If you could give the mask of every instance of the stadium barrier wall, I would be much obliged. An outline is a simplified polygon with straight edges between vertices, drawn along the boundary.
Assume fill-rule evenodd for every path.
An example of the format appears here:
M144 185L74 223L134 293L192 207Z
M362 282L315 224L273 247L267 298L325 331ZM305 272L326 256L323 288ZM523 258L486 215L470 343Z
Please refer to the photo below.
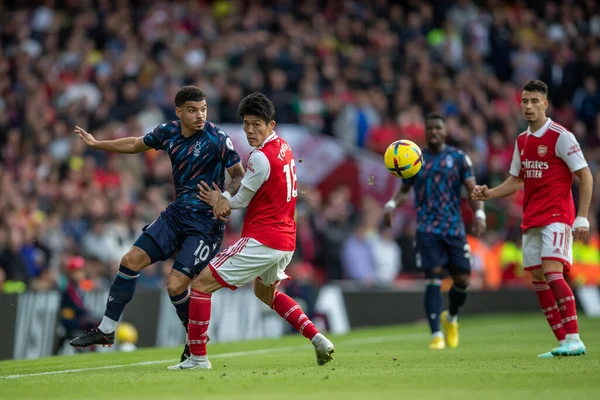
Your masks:
M60 296L60 292L27 292L22 294L0 294L0 359L33 359L51 355L55 341L58 337ZM239 341L283 336L285 325L276 313L256 299L251 288L241 288L235 292L221 290L213 295L212 316L209 334L213 342ZM185 332L176 314L166 291L151 291L139 290L125 310L121 320L131 323L139 332L138 347L162 347L183 345L185 338ZM99 321L104 311L108 291L98 291L85 294L85 303L90 313ZM72 354L74 350L67 345L61 349L60 354Z
M351 283L343 282L329 284L320 288L315 304L315 323L336 334L342 334L354 328L415 322L423 319L423 290L408 291L388 288L361 288ZM56 292L28 292L21 294L0 294L0 359L33 359L51 355L57 335L60 301L60 294ZM212 342L226 342L279 337L291 330L276 313L256 299L251 288L243 287L236 291L218 291L213 297L212 317L209 333ZM138 347L162 347L183 345L185 338L185 332L175 313L166 291L146 291L140 290L125 310L122 320L132 323L139 332ZM463 315L499 313L540 312L535 295L528 289L502 289L497 291L470 292ZM588 315L600 311L600 292L596 286L577 289L577 297ZM107 291L86 293L85 302L91 313L100 318L104 310ZM58 354L73 354L73 349L66 344ZM114 351L114 349L99 349L99 351Z

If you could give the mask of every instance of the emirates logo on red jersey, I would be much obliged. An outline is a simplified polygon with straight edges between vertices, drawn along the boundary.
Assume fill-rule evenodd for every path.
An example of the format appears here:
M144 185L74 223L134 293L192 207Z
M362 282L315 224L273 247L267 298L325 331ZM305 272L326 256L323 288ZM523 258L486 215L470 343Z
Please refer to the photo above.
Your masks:
M545 156L547 154L548 148L546 145L539 145L537 151L538 155L541 157Z

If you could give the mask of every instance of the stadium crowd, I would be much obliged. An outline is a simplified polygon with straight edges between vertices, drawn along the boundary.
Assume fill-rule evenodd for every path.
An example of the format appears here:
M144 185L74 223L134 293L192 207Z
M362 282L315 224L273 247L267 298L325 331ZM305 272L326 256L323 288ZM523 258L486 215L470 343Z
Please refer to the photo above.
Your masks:
M89 288L108 288L120 260L145 224L151 223L173 198L169 157L155 152L122 156L88 150L73 132L75 125L86 127L99 139L142 135L164 121L174 119L173 94L184 84L198 85L208 94L209 119L217 123L239 123L236 104L250 91L264 91L275 103L278 123L304 124L317 132L337 138L351 151L355 146L380 154L397 137L424 143L423 115L434 110L446 116L450 143L464 149L472 158L478 181L496 185L507 175L516 135L526 129L518 107L521 84L537 77L550 85L551 117L575 133L598 180L600 153L600 7L599 1L483 1L459 0L421 1L246 1L93 1L47 0L30 7L0 8L0 291L46 290L66 285L64 270L73 256L84 255ZM368 197L354 203L343 185L328 193L304 186L298 203L298 254L290 269L298 283L347 278L367 283L392 282L402 270L411 270L414 217L408 212L396 232L380 230L381 204ZM504 239L517 231L519 215L518 198L495 204L509 219L489 233L489 241ZM164 287L164 277L171 267L167 260L143 271L139 284L150 289ZM228 229L229 240L240 233L235 217ZM592 204L600 204L598 191Z

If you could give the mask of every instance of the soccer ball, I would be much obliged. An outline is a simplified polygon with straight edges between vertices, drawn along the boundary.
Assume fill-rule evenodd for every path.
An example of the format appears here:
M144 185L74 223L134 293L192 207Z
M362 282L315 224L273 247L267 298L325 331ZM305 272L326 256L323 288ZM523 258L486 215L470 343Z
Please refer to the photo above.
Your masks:
M138 332L136 328L132 324L125 322L121 322L117 327L115 334L117 341L121 343L125 343L136 344L138 339Z
M401 178L410 178L417 174L421 169L423 159L421 149L414 142L407 140L399 140L392 143L387 149L384 155L384 162L389 172L395 176Z

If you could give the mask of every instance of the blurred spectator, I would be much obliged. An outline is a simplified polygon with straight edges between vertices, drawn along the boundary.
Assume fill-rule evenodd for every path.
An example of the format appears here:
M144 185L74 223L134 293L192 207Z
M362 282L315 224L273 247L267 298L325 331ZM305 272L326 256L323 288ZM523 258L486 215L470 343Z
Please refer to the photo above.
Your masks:
M5 288L6 285L12 282L22 282L27 283L29 279L26 263L18 251L18 244L13 238L5 228L0 229L0 261L1 281L2 285L0 288Z
M4 1L0 7L0 278L8 282L23 282L41 291L55 286L61 275L61 255L74 251L86 257L86 272L101 288L142 226L149 224L174 196L168 155L152 152L122 158L88 150L71 132L76 124L90 129L100 140L143 134L164 121L176 118L172 104L173 93L184 84L200 85L208 95L210 119L220 123L239 123L237 104L248 91L264 91L275 103L278 123L300 123L321 134L338 138L348 153L355 154L360 147L381 154L390 142L402 137L423 144L423 115L434 110L448 117L449 141L471 155L478 181L494 185L506 177L516 135L526 129L519 112L520 88L526 79L541 77L550 85L550 116L575 132L595 173L600 163L600 101L598 87L600 72L600 8L597 0L501 3L497 1L450 0L432 4L423 0L404 2L379 0L371 4L356 1L336 2L219 2L163 2L99 1L94 9L77 2L43 2L33 7ZM298 211L298 254L326 279L342 279L340 253L358 212L351 208L347 189L341 188L325 196L310 188ZM408 213L394 233L400 246L403 272L412 270L411 217ZM157 287L167 262L147 272L147 285ZM507 229L499 223L489 232L488 240L503 240ZM495 202L498 215L505 214L510 202ZM231 217L228 238L239 233L239 226Z
M96 326L97 321L91 321L89 312L84 304L82 283L85 278L85 261L83 257L79 256L71 256L66 260L65 272L68 280L67 287L61 292L60 315L60 322L58 326L58 333L56 342L54 348L53 354L57 354L62 347L67 341L76 337L86 330L90 329Z
M369 285L375 282L377 277L377 268L375 256L371 245L367 237L368 227L364 220L359 220L353 231L343 244L341 253L343 273L345 279L355 280L363 284Z
M400 248L394 239L393 232L391 229L384 229L380 232L375 231L368 235L368 239L375 259L375 278L377 282L385 284L390 284L394 282L399 275L399 273L402 268L402 254Z
M316 263L323 269L328 280L338 280L343 278L343 265L340 257L343 245L352 228L354 213L350 201L350 189L346 186L340 186L331 192L320 216L319 224L317 228L322 247L320 258Z

